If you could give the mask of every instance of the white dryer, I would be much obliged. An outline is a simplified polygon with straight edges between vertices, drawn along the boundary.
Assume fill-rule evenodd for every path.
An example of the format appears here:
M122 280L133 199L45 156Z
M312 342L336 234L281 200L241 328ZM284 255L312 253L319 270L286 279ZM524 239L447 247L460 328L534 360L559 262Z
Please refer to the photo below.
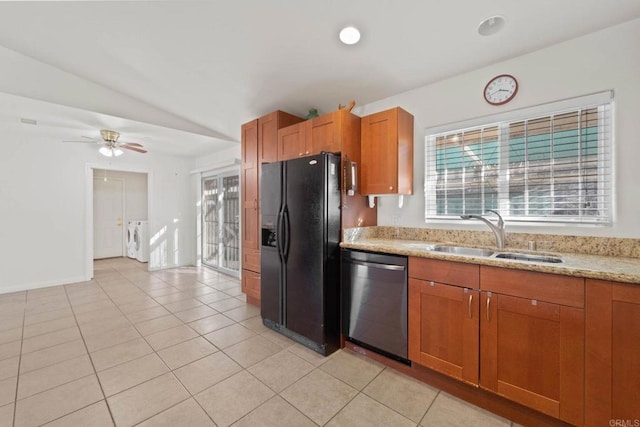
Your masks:
M136 251L136 259L141 262L148 262L149 258L149 244L148 221L136 221L135 225L134 236L135 245Z
M126 238L126 246L127 256L134 259L137 258L137 252L134 237L136 225L136 221L130 220L128 222Z

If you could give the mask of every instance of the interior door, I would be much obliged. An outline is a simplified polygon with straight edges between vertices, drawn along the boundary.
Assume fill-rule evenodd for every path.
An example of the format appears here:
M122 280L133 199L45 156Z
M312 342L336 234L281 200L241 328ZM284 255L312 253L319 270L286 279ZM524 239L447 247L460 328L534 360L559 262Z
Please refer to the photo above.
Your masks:
M102 178L94 178L93 208L94 222L94 259L97 259L124 256L123 202L124 188L124 183L122 179L110 178L106 181Z

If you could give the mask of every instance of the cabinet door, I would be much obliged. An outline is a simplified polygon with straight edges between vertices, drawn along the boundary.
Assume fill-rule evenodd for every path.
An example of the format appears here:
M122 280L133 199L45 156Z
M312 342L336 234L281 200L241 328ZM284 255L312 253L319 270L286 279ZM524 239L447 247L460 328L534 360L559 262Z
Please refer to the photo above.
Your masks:
M277 144L278 136L278 111L275 111L258 119L258 138L259 144L258 148L259 152L258 158L259 156L259 163L274 162L278 160L278 142Z
M243 249L259 251L258 232L259 219L258 214L258 199L259 191L258 187L259 181L258 142L258 120L244 124L241 129L242 133L241 147L242 155L241 182L242 202L242 243Z
M388 194L397 192L398 162L398 151L397 130L398 124L396 110L394 109L363 117L361 122L362 142L361 150L362 172L362 194Z
M480 366L480 386L536 410L576 425L583 425L584 357L584 309L483 291L481 305Z
M259 166L247 168L241 168L241 174L242 182L241 186L242 200L241 212L242 216L242 268L251 270L256 272L260 272L260 218L258 197L259 195L258 180Z
M304 122L283 128L278 131L278 160L282 161L305 156L307 152L305 145L305 133L307 122Z
M640 313L640 286L636 285L594 280L587 280L586 285L586 393L586 425L611 425L609 420L635 420L640 418L638 399L640 395Z
M340 110L335 112L312 119L307 130L306 139L306 147L310 154L317 154L323 151L328 152L341 152L341 130L340 121L342 116Z
M242 167L249 167L247 168L255 167L258 163L258 120L254 120L242 125L241 130L241 147Z
M247 296L247 302L255 305L259 304L261 294L260 287L260 274L246 270L242 270L242 290Z
M463 381L477 385L479 368L479 292L476 290L409 278L409 359L417 363Z
M412 194L413 172L413 153L414 119L411 114L397 107L389 110L363 117L361 123L361 130L362 194Z

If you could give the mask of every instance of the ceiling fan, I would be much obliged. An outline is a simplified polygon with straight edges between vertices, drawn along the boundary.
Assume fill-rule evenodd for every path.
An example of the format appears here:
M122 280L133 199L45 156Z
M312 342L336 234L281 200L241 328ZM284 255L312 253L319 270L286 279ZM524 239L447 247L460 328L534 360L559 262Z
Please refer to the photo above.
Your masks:
M101 130L100 133L103 140L98 140L89 137L83 136L88 141L62 141L66 142L97 143L103 145L99 150L101 154L107 157L116 157L121 155L124 153L121 149L125 149L141 153L147 153L147 151L143 149L143 145L135 142L126 142L118 141L120 135L119 132L108 130Z

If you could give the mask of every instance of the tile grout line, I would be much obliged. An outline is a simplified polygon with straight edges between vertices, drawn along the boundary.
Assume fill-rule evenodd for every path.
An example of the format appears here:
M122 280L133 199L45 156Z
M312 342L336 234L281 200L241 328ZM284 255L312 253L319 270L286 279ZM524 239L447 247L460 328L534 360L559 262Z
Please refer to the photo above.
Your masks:
M436 400L441 393L442 391L439 389L437 389L438 391L433 399L431 403L428 407L426 411L423 415L418 424L419 426L425 419L425 418L435 403Z
M107 400L106 396L96 369L94 363L92 359L81 328L79 323L73 306L69 297L67 289L65 285L64 289L68 300L82 340L84 346L86 351L93 370L93 373L94 374L99 386L110 416L115 427L116 424L112 412ZM104 290L97 279L94 279L97 285L104 291ZM68 415L72 413L77 412L77 410L68 414L62 415L64 416ZM90 404L97 403L94 402Z
M135 424L139 424L162 413L171 408L178 405L179 404L183 403L183 402L192 398L202 409L207 416L208 417L213 421L211 417L195 398L188 389L176 375L174 372L166 363L158 353L158 351L148 342L146 338L136 327L128 318L122 311L116 302L112 300L111 296L107 294L107 295L112 302L116 307L123 315L136 330L139 334L140 333L141 337L153 351L153 354L155 354L165 366L168 370L169 372L173 377L181 386L187 393L189 397L175 404L168 408L166 408L157 413L153 414L148 418L137 423ZM142 382L142 383L137 384L124 390L119 391L118 393L114 394L114 396L123 392L127 390L129 390L142 384L146 383L159 377L166 374L165 372L164 374L162 374ZM105 400L106 402L115 425L115 421L111 412L111 408L109 404L105 393ZM166 309L163 305L158 302L153 298L152 298L155 302L159 304L164 308ZM183 325L187 326L181 319L177 319L181 321ZM98 285L103 289L104 292L104 288L102 288L102 286L98 281ZM194 330L198 335L198 337L202 337L201 336L198 332ZM130 362L128 361L116 366L119 366L125 363L126 363ZM131 284L137 288L137 286L131 282ZM98 376L96 371L96 376L98 377L98 381L100 381ZM169 347L165 347L165 348L169 348L173 346L167 346ZM180 344L183 342L175 344L176 345ZM135 359L133 360L138 360L139 358ZM166 282L163 280L164 283L168 283ZM166 330L171 329L170 327ZM163 331L159 331L157 332L161 332ZM163 348L164 349L159 349L161 350L165 349ZM146 356L141 356L143 357L147 356L145 355ZM104 395L104 390L103 393Z
M18 362L18 366L16 376L16 386L14 398L13 417L12 423L12 427L15 427L16 422L16 418L18 399L18 391L20 376L20 370L22 358L22 350L24 331L24 327L26 315L26 307L28 295L28 291L25 292L23 312L22 319L22 324L20 350L18 357L19 357Z

